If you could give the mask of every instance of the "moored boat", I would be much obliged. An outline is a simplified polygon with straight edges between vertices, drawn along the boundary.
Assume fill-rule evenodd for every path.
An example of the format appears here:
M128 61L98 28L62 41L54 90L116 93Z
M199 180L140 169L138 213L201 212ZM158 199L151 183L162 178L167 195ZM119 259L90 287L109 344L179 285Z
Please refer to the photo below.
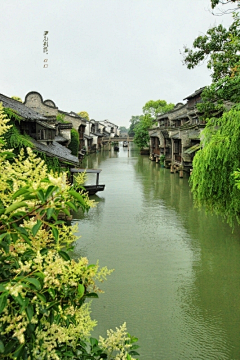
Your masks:
M88 192L89 195L94 195L98 192L100 191L104 191L105 187L105 184L99 184L99 173L103 170L99 169L86 169L72 168L71 171L72 183L73 181L73 175L77 173L84 173L82 172L89 173L95 173L96 175L96 184L94 185L83 185L84 188L86 192Z

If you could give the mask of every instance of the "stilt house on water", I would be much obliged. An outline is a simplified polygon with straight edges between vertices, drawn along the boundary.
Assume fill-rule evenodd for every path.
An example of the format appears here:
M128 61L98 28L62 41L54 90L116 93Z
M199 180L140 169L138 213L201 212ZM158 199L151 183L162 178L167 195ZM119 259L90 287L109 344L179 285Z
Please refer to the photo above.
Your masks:
M200 119L200 115L196 105L197 103L201 102L201 94L204 88L200 88L183 100L187 100L187 104L179 103L170 111L157 117L158 125L149 130L150 140L150 156L158 162L159 157L164 154L165 158L165 162L166 166L171 166L182 167L189 172L192 166L192 161L195 153L200 147L200 134L205 125L205 123Z

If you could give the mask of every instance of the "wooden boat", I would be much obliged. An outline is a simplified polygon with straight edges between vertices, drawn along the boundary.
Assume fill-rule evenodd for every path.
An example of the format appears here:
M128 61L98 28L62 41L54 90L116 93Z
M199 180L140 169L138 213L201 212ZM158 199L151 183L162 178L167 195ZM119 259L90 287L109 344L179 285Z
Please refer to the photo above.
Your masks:
M119 151L119 146L114 145L116 146L114 146L114 151Z
M128 142L127 141L123 141L123 147L128 147Z
M76 173L83 173L81 172L89 173L95 173L96 175L96 184L94 185L84 185L84 187L86 191L90 195L94 195L99 191L104 191L105 187L105 185L100 185L99 182L99 173L103 170L99 169L84 169L72 168L71 171L71 177L73 182L73 174Z

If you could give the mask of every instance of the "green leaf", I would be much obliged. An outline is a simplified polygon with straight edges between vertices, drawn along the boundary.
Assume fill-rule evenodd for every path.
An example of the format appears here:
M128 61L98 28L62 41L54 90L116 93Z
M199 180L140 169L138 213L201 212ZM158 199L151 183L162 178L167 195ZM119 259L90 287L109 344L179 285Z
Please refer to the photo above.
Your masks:
M92 338L91 336L90 341L92 347L98 345L98 340L94 338Z
M46 248L44 248L40 250L40 252L42 256L48 253L48 249Z
M134 351L129 351L129 355L140 355L138 352Z
M37 290L41 290L42 287L40 282L35 278L25 278L21 280L28 283L29 283L33 285L34 285Z
M53 288L49 288L48 291L48 292L53 299L54 299L56 295L54 289Z
M86 297L94 298L98 298L98 294L94 293L86 293L85 296Z
M3 284L0 284L0 292L2 292L6 290Z
M14 244L16 242L18 238L18 234L14 233L11 233L11 237Z
M66 202L65 204L75 211L76 213L78 209L77 208L74 203L69 201L70 202Z
M25 194L27 195L24 195L23 199L24 201L29 200L37 199L37 196L35 195Z
M45 296L43 294L37 293L36 292L36 296L43 302L46 303L46 301L47 301Z
M50 219L52 215L55 210L54 208L48 208L47 211L47 219Z
M84 295L85 289L84 285L80 284L78 286L78 295L81 297Z
M135 350L139 348L141 346L137 345L132 345L131 348L131 350Z
M26 193L26 192L30 192L29 191L28 187L24 187L20 189L13 194L12 199L15 199L19 196Z
M14 297L17 303L22 306L25 307L25 302L21 295L22 294L18 294L18 296Z
M54 312L52 309L50 312L49 319L50 325L52 325L54 321Z
M10 354L15 345L19 342L15 340L11 340L5 347L4 354Z
M24 187L15 192L12 197L13 200L17 198L19 196L26 193L27 192L28 194L29 190L28 186L24 186Z
M0 244L0 247L4 249L5 253L9 253L9 240L7 239L6 241L2 241Z
M50 185L47 190L45 195L45 199L49 199L48 198L53 192L53 191L58 189L59 188L53 185Z
M5 210L5 214L7 214L14 211L15 210L22 207L27 207L27 203L23 202L17 202L11 205Z
M0 353L4 353L4 345L2 341L0 339Z
M30 323L33 316L34 310L32 304L29 304L26 309L26 313L29 321Z
M32 231L33 236L35 237L40 228L42 224L42 221L38 220L37 219L37 223L33 226Z
M6 294L2 294L0 297L0 314L1 314L7 304L7 296Z
M52 233L56 241L58 240L59 233L57 228L53 227L52 228Z
M28 236L28 233L24 227L17 227L16 225L16 229L15 227L16 231L17 231L21 234L23 234L27 236Z
M133 343L138 341L138 338L130 335L131 334L128 334L130 338L130 342Z
M61 251L58 252L59 254L64 260L69 261L71 260L70 256L69 256L67 252L66 254L66 252L61 250Z
M62 211L68 216L70 216L71 215L68 209L66 208L62 208Z
M96 266L95 264L91 264L87 266L88 269L93 267L97 267Z
M45 198L43 190L40 189L37 193L38 198L42 203L45 202Z
M71 189L69 192L70 196L71 195L79 202L84 206L85 206L85 202L82 196L83 195L81 195L77 192L75 190Z
M35 271L34 276L41 278L39 279L44 279L45 275L41 272L36 272ZM46 250L47 250L47 249L46 248Z
M21 234L21 236L31 247L32 245L32 244L29 238L27 238L29 237L23 234Z
M9 234L7 232L0 235L0 242L3 238L4 239L5 236Z
M19 359L20 356L24 346L25 346L25 344L21 344L14 353L13 356L14 358Z

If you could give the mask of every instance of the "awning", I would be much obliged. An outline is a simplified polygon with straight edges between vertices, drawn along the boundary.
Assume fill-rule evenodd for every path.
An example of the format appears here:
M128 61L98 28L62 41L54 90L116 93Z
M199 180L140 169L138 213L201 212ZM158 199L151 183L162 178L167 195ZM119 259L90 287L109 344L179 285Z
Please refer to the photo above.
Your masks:
M197 144L191 147L184 151L185 154L190 154L200 149L200 144L201 143Z
M93 139L93 137L88 135L84 134L84 138L85 138L89 140Z
M155 132L151 134L150 137L158 137L158 134L159 133Z

